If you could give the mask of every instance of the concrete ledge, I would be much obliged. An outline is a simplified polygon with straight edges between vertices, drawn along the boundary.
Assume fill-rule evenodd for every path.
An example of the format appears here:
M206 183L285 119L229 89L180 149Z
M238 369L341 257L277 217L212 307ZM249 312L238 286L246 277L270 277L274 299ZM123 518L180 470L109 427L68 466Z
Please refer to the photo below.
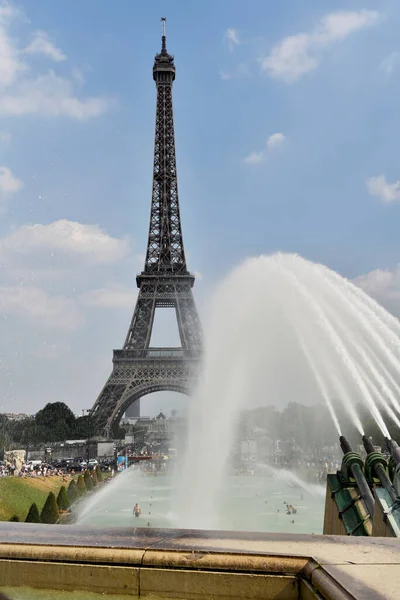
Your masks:
M206 572L189 570L152 569L142 568L140 572L140 597L155 596L162 598L181 598L187 600L204 600L208 599L221 600L298 600L298 582L296 578L287 576L274 576L255 574Z
M287 557L263 555L244 555L221 553L204 553L193 551L189 553L153 550L147 550L144 554L142 562L143 566L178 568L179 569L211 569L219 571L240 572L260 572L272 574L296 575L302 572L308 561L308 558Z
M74 564L16 560L0 560L0 587L30 587L42 589L51 589L71 591L79 590L97 592L101 594L124 594L139 597L139 568L112 566L103 566Z
M168 598L235 600L251 598L289 600L320 598L342 600L398 599L400 586L400 546L397 539L336 536L324 536L181 530L159 530L124 528L94 528L3 523L0 527L0 585L7 586L15 584L62 589L79 589L142 597L152 595ZM388 575L384 579L379 576L384 572Z

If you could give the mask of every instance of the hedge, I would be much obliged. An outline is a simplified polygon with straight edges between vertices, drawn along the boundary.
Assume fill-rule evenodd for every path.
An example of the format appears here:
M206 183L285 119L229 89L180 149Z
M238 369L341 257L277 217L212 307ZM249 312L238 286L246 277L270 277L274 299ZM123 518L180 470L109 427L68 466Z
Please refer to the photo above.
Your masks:
M71 504L77 499L79 495L77 489L75 480L71 480L69 485L68 488L67 492L70 503Z
M58 508L60 511L64 511L68 509L69 508L71 503L70 502L65 486L61 486L57 498L57 502Z
M87 487L86 487L84 479L82 475L80 474L78 477L76 484L77 492L79 496L83 496L87 491Z
M88 491L91 491L93 488L93 483L92 479L88 470L85 470L84 475L84 482Z
M48 496L45 503L40 516L43 523L52 524L56 523L59 518L59 512L55 496L53 492L49 492Z
M28 512L25 522L32 523L40 523L42 522L40 516L38 508L36 503L32 503Z

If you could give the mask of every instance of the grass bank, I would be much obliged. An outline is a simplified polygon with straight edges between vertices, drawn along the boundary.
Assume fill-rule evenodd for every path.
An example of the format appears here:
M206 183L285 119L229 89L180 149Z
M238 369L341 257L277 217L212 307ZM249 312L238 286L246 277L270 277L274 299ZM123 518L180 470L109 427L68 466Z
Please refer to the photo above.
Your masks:
M68 486L70 479L63 483L62 478L57 476L49 477L45 480L37 478L26 478L16 477L0 477L0 521L4 521L9 520L11 516L17 515L20 521L25 521L27 514L32 503L36 503L40 513L42 509L49 492L53 491L56 496L62 485Z

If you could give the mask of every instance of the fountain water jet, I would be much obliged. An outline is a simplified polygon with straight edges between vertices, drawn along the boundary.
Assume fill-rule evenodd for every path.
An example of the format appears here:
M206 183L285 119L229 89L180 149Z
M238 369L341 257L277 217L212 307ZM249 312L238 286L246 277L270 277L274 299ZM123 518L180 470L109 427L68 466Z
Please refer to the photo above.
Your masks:
M240 409L265 403L282 405L291 400L314 405L323 396L336 427L340 431L334 401L347 411L359 431L364 434L356 409L358 403L366 406L384 435L390 437L378 405L397 422L398 403L394 394L400 387L400 326L392 316L354 285L322 265L316 265L296 255L277 254L249 260L239 267L222 283L214 297L208 325L202 378L191 404L189 443L186 465L180 477L177 500L181 525L185 527L218 527L218 499L233 438L236 419Z

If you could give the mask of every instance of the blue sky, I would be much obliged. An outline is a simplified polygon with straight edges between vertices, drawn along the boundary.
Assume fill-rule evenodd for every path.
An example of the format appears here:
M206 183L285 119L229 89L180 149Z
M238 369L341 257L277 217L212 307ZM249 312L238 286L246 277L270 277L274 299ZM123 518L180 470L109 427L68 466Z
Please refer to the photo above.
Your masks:
M398 148L400 76L400 5L394 1L308 1L222 0L151 2L88 0L76 4L67 0L27 0L16 3L0 3L0 318L0 359L1 411L36 411L47 401L64 400L76 411L90 407L111 369L111 350L122 345L135 301L135 275L143 266L150 204L155 103L155 89L151 71L154 55L160 48L160 16L167 16L167 48L174 54L177 71L174 100L180 203L189 268L201 274L194 290L201 311L218 280L247 257L278 251L294 252L324 264L353 279L395 313L400 314L400 245L399 241L400 195ZM149 401L144 412L154 412L174 401Z

